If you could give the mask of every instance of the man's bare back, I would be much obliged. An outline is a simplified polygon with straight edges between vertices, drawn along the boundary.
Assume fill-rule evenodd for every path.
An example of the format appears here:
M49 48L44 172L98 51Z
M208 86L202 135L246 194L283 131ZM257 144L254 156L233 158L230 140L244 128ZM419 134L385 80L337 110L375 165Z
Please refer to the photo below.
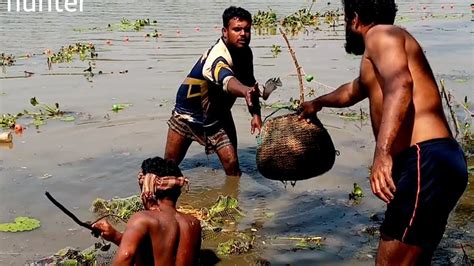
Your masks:
M391 25L376 25L369 30L365 40L367 48L361 61L360 74L360 82L361 90L369 97L373 131L376 139L377 139L382 121L381 122L386 87L382 86L384 82L373 60L379 57L377 49L382 46L392 46L391 42L399 42L403 44L404 54L397 53L394 49L384 49L383 56L391 60L381 60L379 68L395 69L399 72L394 74L395 78L408 74L413 84L412 97L408 111L395 139L391 151L393 156L408 147L420 142L431 139L449 137L451 134L442 107L441 100L432 71L418 42L407 32L399 27ZM405 67L397 67L404 62L409 62Z
M199 220L192 216L181 213L170 207L161 205L159 210L147 210L139 212L132 216L123 238L141 238L139 252L135 258L136 265L197 265L197 260L200 249L201 233L201 229ZM122 249L122 245L116 253L120 256L127 256L127 246L125 245ZM126 234L129 230L129 235Z

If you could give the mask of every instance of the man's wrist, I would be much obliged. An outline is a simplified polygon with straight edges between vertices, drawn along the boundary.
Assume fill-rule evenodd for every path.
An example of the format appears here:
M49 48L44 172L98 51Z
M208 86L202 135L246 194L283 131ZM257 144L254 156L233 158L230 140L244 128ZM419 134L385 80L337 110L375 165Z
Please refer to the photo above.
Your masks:
M389 155L390 153L390 149L385 145L376 145L375 152L376 157L378 155Z
M249 111L253 118L254 117L256 116L261 117L261 116L260 104L258 103L255 104L255 103L251 106L248 106Z

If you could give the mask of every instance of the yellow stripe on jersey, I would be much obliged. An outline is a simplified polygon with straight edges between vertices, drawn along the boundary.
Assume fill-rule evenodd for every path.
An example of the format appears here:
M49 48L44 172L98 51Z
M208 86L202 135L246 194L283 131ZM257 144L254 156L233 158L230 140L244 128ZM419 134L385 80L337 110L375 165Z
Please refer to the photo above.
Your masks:
M205 80L197 79L189 77L186 77L186 78L183 83L183 85L188 85L188 89L187 98L191 98L200 96L203 94L201 93L207 92L207 81ZM192 86L194 85L198 85L200 89L199 92L192 93Z

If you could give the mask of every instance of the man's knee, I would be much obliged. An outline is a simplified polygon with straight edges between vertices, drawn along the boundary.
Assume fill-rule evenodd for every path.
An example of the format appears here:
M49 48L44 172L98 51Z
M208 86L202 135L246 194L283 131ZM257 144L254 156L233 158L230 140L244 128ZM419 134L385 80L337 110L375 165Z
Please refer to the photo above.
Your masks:
M240 176L241 174L237 157L235 155L234 157L230 157L225 159L223 162L223 166L227 176Z
M418 265L419 259L422 252L422 248L415 246L406 244L396 239L387 236L382 233L379 244L376 260L376 265Z
M231 176L240 176L241 174L239 167L239 164L237 155L235 150L232 145L227 145L219 150L218 153L221 162L224 168L226 175Z

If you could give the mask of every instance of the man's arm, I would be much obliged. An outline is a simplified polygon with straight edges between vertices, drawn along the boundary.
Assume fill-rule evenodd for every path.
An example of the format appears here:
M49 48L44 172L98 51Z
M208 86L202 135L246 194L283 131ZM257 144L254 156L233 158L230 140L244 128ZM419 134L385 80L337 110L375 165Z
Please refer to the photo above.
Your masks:
M141 241L145 236L148 230L147 229L146 221L141 213L137 213L132 216L127 224L127 228L123 234L121 242L119 248L116 253L114 260L113 265L132 265L134 261L135 257L137 253L137 249Z
M366 93L361 89L359 78L357 78L350 82L342 85L332 92L328 94L319 97L311 101L308 101L301 104L302 112L300 115L300 118L309 118L314 117L316 113L320 111L324 107L334 107L341 108L351 106L359 102L367 97Z
M241 97L245 98L247 105L249 109L253 108L254 104L258 103L258 99L259 95L258 87L256 86L251 87L243 85L238 79L232 76L228 81L227 84L227 91L231 94L237 97ZM259 107L258 105L258 109L260 109Z
M393 161L392 163L391 151L393 143L405 118L410 105L412 102L413 82L408 65L408 60L405 48L405 38L403 33L400 29L393 27L387 29L387 27L371 29L366 37L367 42L366 44L367 54L369 58L373 63L382 80L383 108L379 132L377 138L374 160L371 173L371 182L372 190L379 198L388 203L393 197L392 191L396 191L391 174Z

